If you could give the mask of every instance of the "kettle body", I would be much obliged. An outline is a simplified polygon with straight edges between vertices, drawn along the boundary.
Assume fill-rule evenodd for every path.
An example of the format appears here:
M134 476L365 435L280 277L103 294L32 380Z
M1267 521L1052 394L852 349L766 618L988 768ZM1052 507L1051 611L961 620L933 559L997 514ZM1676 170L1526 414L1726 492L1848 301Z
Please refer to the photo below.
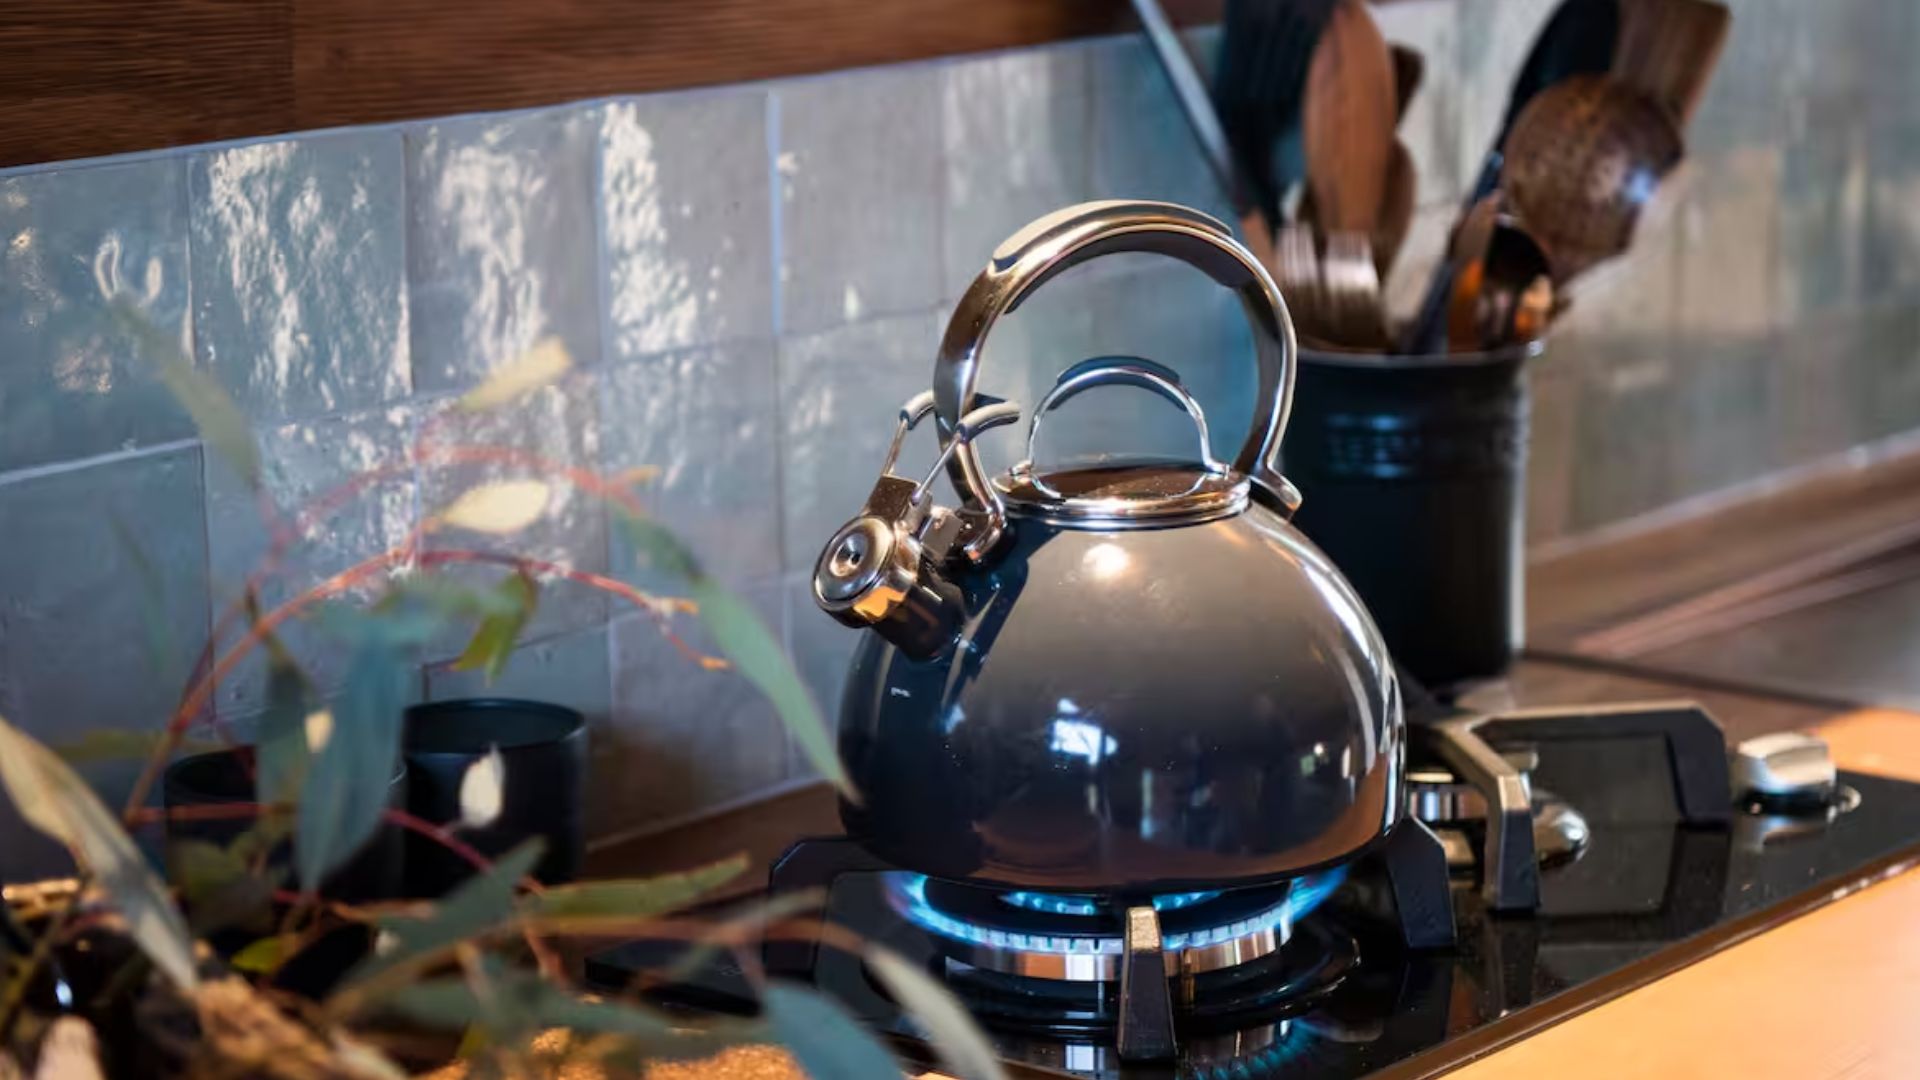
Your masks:
M926 480L893 477L890 460L863 511L828 543L815 570L815 600L843 623L867 628L850 666L839 723L840 750L858 797L841 806L847 830L890 864L940 877L1012 888L1141 895L1265 882L1305 874L1352 858L1386 833L1402 815L1405 736L1400 695L1383 641L1358 597L1327 559L1286 520L1299 497L1268 465L1285 419L1294 344L1283 305L1264 271L1213 218L1163 203L1091 203L1043 219L1002 246L949 325L931 390L903 408L894 450L923 416L938 416L944 466L964 498L957 511L933 507ZM1210 459L1204 417L1173 371L1142 358L1096 358L1070 367L1032 413L1027 460L993 481L982 476L972 440L1017 418L1017 407L978 396L971 385L987 329L1054 272L1101 251L1146 249L1186 258L1240 292L1256 331L1267 410L1232 466ZM1148 389L1188 412L1198 433L1196 460L1084 464L1043 470L1030 459L1042 419L1089 387L1119 384Z

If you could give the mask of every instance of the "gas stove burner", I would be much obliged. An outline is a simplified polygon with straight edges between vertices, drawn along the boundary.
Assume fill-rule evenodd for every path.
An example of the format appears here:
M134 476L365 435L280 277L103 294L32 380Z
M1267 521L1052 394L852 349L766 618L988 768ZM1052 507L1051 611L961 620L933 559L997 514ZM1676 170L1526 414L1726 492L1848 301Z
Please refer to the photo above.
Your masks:
M1021 908L1055 914L1082 916L1095 916L1105 910L1105 904L1096 896L1024 891L1016 891L1000 895L1002 902ZM1221 895L1220 890L1203 891L1161 895L1153 898L1152 905L1157 911L1163 913L1210 900Z
M1087 982L1118 981L1124 951L1121 908L1110 900L1091 896L1026 892L1008 893L899 872L888 875L888 897L895 910L943 940L951 958L974 968L1027 978ZM1168 976L1188 976L1234 967L1273 954L1291 937L1296 922L1320 904L1345 878L1344 868L1275 885L1240 890L1171 894L1151 901L1161 918L1161 949Z

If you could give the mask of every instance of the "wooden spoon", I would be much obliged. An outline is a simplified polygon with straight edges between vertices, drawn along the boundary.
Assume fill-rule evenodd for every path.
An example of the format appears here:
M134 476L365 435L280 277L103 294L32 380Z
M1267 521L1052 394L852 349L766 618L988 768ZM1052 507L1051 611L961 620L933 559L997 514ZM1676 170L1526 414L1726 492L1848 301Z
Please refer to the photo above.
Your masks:
M1563 81L1538 95L1517 120L1505 157L1501 182L1521 218L1526 221L1553 264L1555 283L1562 289L1580 272L1627 249L1642 207L1651 199L1661 180L1682 159L1682 139L1667 109L1648 96L1606 77L1582 76Z
M1303 113L1303 137L1309 185L1313 195L1317 220L1327 232L1354 232L1370 236L1379 218L1392 149L1397 108L1393 65L1387 45L1360 0L1343 0L1335 7L1313 55L1308 74Z
M1699 105L1728 33L1731 16L1726 7L1710 0L1623 0L1621 40L1611 72L1622 84L1645 93L1670 111L1678 128L1684 129Z

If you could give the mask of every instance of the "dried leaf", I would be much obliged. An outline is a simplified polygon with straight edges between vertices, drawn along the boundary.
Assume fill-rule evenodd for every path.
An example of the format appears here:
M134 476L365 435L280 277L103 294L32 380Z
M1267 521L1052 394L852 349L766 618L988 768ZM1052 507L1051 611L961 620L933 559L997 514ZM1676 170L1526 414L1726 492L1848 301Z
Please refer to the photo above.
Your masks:
M463 411L472 412L492 409L551 383L566 373L571 366L571 358L562 341L558 337L544 339L514 359L494 369L482 383L460 399L458 405Z
M516 641L534 613L538 598L538 587L530 577L522 572L507 576L493 592L502 609L485 615L465 650L452 666L457 670L484 670L488 684L498 678L511 658Z
M505 775L505 765L498 746L494 744L486 755L472 762L464 772L459 791L461 822L465 827L477 829L489 826L498 818L502 810Z
M48 749L0 717L0 779L22 817L35 828L68 846L126 920L130 935L161 971L189 993L197 985L191 941L186 922L116 819L81 778Z
M158 376L169 392L187 411L203 441L223 457L250 489L260 490L262 473L257 447L244 414L215 379L196 367L174 338L161 330L128 298L115 298L109 308L118 323L140 341L144 352L158 359Z
M1005 1073L996 1054L971 1017L943 984L898 954L878 946L869 946L865 954L868 966L909 1014L924 1025L943 1062L964 1080L1004 1080Z
M748 858L743 854L688 871L639 879L608 879L553 886L532 901L532 911L543 917L569 919L604 917L636 919L678 910L745 872Z
M431 913L423 917L400 915L382 917L378 922L390 942L351 970L341 984L342 993L364 988L376 977L438 953L459 942L496 928L513 915L516 884L532 871L545 847L538 838L524 842L495 862L490 870L468 879L433 905Z
M258 939L243 948L230 959L230 966L239 971L259 975L270 974L279 968L283 957L283 939L277 935Z
M765 1015L776 1039L791 1051L808 1076L838 1080L901 1080L902 1068L871 1034L838 1005L822 995L797 985L777 982L767 986L761 997Z
M348 667L346 685L332 714L311 714L307 720L308 744L313 756L298 809L294 840L296 876L303 889L317 890L330 872L348 860L374 833L382 818L398 764L400 732L410 670L395 648L375 637L358 643ZM332 722L316 723L320 715L329 715ZM324 738L315 739L321 728L327 729Z
M97 1039L93 1028L87 1021L76 1016L62 1016L53 1022L41 1042L35 1080L102 1080L103 1074L100 1064Z
M544 513L551 487L544 481L536 479L519 479L487 483L464 492L440 515L440 521L453 526L496 535L512 534L526 528Z

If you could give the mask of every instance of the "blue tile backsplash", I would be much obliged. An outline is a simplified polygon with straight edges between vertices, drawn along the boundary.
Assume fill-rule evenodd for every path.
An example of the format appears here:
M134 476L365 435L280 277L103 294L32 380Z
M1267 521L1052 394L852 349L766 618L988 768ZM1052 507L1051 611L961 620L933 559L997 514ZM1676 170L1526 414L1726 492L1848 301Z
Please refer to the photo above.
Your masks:
M424 432L436 447L483 445L611 472L651 469L637 494L782 633L803 676L830 709L853 637L814 610L805 593L814 553L870 488L899 402L924 386L945 316L997 242L1035 215L1084 198L1152 196L1227 211L1148 48L1126 35L931 63L0 171L0 657L0 712L53 742L103 727L157 727L207 633L270 546L253 494L208 450L155 374L172 345L225 387L256 427L269 495L291 507L370 467L390 471L336 514L294 523L269 604L396 543L480 478L514 475L511 462L414 464L406 453ZM1920 427L1920 114L1908 59L1920 41L1920 14L1899 0L1734 0L1733 36L1692 130L1691 158L1627 260L1586 284L1536 374L1531 537L1553 542ZM690 668L646 615L594 591L555 584L495 690L559 699L592 717L597 777L591 832L610 838L805 778L770 710L735 677ZM1090 354L1135 352L1187 368L1222 457L1233 454L1252 410L1248 339L1230 296L1183 267L1128 256L1063 274L995 331L981 387L1030 403L1063 367ZM1376 9L1386 35L1425 53L1425 82L1400 132L1421 169L1420 212L1387 295L1410 307L1550 0L1410 0ZM511 545L559 566L668 588L585 494L556 486L541 524ZM1189 445L1184 418L1149 396L1102 390L1049 418L1042 453ZM452 399L531 346L556 338L576 364L559 383L494 414L461 415ZM258 666L243 666L218 688L214 717L244 732L263 702ZM484 681L448 666L462 642L449 638L422 656L420 695L480 693ZM0 879L49 864L1 818ZM325 682L339 676L322 643L292 627L286 635ZM1002 431L982 451L1001 468L1020 454L1019 436ZM160 337L130 334L115 306L137 309ZM117 798L127 770L95 766L91 778ZM436 531L428 549L484 544L484 537ZM933 439L917 435L902 467L925 468ZM1189 33L1204 60L1218 33Z

